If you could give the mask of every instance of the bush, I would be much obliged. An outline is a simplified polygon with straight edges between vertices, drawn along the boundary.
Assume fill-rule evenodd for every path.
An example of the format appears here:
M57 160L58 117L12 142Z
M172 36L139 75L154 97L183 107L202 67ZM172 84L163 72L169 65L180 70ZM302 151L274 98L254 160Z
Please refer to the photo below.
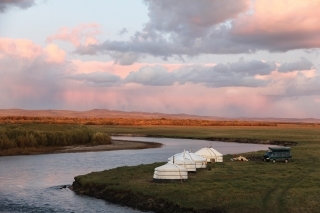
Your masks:
M47 135L46 133L42 133L38 131L34 132L34 135L36 139L37 143L38 148L39 147L42 146L46 146L47 144Z
M111 138L108 134L99 132L95 133L94 133L93 137L91 142L92 142L93 145L98 145L111 144Z
M16 144L8 138L6 134L4 132L0 132L0 150L6 150L11 148L15 148L16 146Z

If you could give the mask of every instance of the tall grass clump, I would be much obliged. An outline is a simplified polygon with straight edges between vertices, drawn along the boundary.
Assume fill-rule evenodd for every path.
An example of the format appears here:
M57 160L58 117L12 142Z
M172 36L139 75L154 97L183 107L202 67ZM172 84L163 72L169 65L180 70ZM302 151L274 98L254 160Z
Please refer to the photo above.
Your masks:
M108 134L99 132L95 133L94 134L92 140L92 144L95 145L111 144L111 138Z
M1 155L8 150L13 149L17 150L35 148L55 147L59 147L75 145L91 145L110 144L111 140L110 136L105 133L96 133L92 130L84 126L75 126L71 128L67 128L66 130L58 130L53 131L45 130L46 131L32 130L18 126L9 126L0 130L0 155Z

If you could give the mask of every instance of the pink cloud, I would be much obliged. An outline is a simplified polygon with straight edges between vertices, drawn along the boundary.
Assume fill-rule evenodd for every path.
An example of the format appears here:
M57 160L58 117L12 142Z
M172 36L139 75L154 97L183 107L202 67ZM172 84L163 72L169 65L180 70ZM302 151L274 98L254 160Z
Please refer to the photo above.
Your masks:
M47 62L52 63L63 63L65 60L66 53L56 45L50 43L47 47L43 48L39 45L36 44L29 40L25 39L0 38L0 54L1 58L6 57L13 57L17 59L26 59L30 61L32 61L36 59L36 58L43 57Z
M138 63L128 66L123 66L109 62L86 61L76 60L66 63L66 53L54 44L49 44L46 48L25 39L17 39L1 38L0 43L0 68L1 80L0 90L4 91L0 96L0 107L41 108L53 108L81 110L86 110L96 108L105 108L117 110L174 113L183 113L203 115L211 115L231 117L237 117L241 116L252 117L313 117L320 116L318 97L311 96L310 94L318 94L319 88L315 70L286 72L282 73L273 70L269 75L254 76L272 82L264 87L258 87L252 88L239 86L235 87L229 86L218 88L209 87L199 83L190 83L186 82L182 85L175 83L171 86L151 86L132 83L126 83L102 87L64 78L68 74L102 72L109 72L124 78L132 71L136 71L148 65L154 66L159 64L152 64ZM187 64L160 64L170 72L183 68ZM211 63L203 66L213 66ZM75 70L70 72L71 68Z
M11 72L1 72L1 79L0 90L5 91L0 97L1 108L28 108L26 107L36 108L45 105L48 100L53 103L55 98L55 93L59 90L54 85L55 79L51 78L46 69L49 69L50 66L42 67L38 70L35 66L31 71L28 70L29 64L17 63L14 59L11 64ZM22 68L21 66L26 66ZM1 68L1 61L0 66Z
M121 77L121 78L125 78L130 72L135 71L136 71L147 65L152 66L157 65L155 64L139 63L135 63L131 65L123 66L119 64L115 64L113 61L103 62L95 61L91 61L71 60L72 64L74 64L77 70L77 73L89 73L99 71L103 71L112 73ZM158 65L162 66L168 70L170 72L171 72L189 64L158 64Z
M185 66L190 66L194 64L188 64L184 63L186 64L159 64L168 70L170 72L171 72L175 70L177 70ZM216 64L203 64L203 66L209 66L214 65Z
M218 116L233 117L313 117L320 116L318 109L311 104L306 112L304 103L311 103L315 100L311 97L305 97L301 99L287 99L275 100L271 97L261 94L262 90L254 88L210 88L200 85L190 84L158 87L150 86L143 86L135 84L128 84L121 87L102 88L84 87L79 84L69 88L63 92L62 98L64 101L64 108L84 110L96 108L104 108L116 110L133 111L158 112L169 113L181 113Z
M105 62L93 61L89 61L74 60L70 61L75 65L77 73L90 73L98 71L103 71L115 74L123 78L127 76L130 72L138 69L147 64L145 64L135 63L135 64L128 66L124 66L117 64L116 64L112 61Z
M320 41L319 37L320 33L320 21L319 16L320 0L307 0L309 1L291 0L280 1L278 0L256 0L252 2L254 12L248 15L244 14L238 17L234 22L233 34L244 38L245 35L252 42L260 42L261 46L265 41L265 46L270 42L276 43L276 44L285 49L289 47L304 48L320 47Z
M230 93L231 88L208 88L204 86L191 84L160 87L144 86L133 84L128 84L118 88L91 88L77 87L69 88L63 95L67 108L72 108L76 106L82 106L82 109L103 108L131 111L164 112L165 113L184 113L206 115L229 116L239 116L239 114L250 116L255 116L264 114L270 106L268 99L264 96L257 94L254 89L239 88L235 94Z
M236 20L235 24L235 30L240 33L249 33L249 34L265 32L266 33L276 34L282 32L297 32L302 31L303 33L314 32L319 32L320 29L319 24L318 13L318 9L320 6L320 1L318 0L301 1L299 0L284 1L272 0L267 1L263 0L257 0L253 3L254 9L254 13L250 15L245 15L241 16ZM291 25L293 23L296 25Z
M279 81L277 80L288 80L293 79L297 76L298 72L298 71L291 72L285 73L281 73L277 71L273 71L268 75L258 75L254 76L258 79L267 80Z
M70 42L76 47L78 47L82 45L86 45L95 44L99 41L96 38L97 35L101 33L100 30L100 25L94 23L90 23L88 24L82 24L77 26L77 27L70 29L67 27L60 28L57 33L51 36L47 37L47 42L52 42L56 40L60 40Z
M9 56L18 57L22 58L33 59L37 57L42 54L42 47L33 43L32 41L25 39L18 39L4 38L0 38L0 55L5 56Z
M47 62L52 63L61 63L65 61L65 59L66 53L56 45L54 44L49 44L45 49L46 54L47 58Z

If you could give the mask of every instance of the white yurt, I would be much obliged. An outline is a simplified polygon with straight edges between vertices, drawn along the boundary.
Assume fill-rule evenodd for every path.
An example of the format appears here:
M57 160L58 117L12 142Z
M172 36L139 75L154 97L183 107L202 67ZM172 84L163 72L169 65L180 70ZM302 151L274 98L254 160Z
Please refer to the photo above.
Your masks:
M181 166L168 162L168 163L159 167L156 167L154 171L154 175L153 177L154 181L164 182L166 181L181 180L183 181L188 179L188 170L185 168Z
M223 154L222 154L216 150L212 148L210 148L211 151L215 153L216 157L215 162L223 162Z
M206 168L207 166L207 162L206 158L200 156L196 154L191 152L185 151L185 156L188 157L196 163L196 168Z
M180 166L181 166L187 169L189 173L190 172L196 172L196 163L192 160L184 156L183 153L179 153L169 158L168 157L168 161Z
M184 156L184 157L189 159L195 162L196 164L196 169L201 168L206 168L207 166L207 159L205 158L188 151L183 151L182 153L174 154L175 158L180 155ZM170 161L172 161L173 157L171 157L167 159Z
M223 155L214 149L212 148L202 148L196 152L195 153L195 154L205 158L207 159L207 162L223 162Z

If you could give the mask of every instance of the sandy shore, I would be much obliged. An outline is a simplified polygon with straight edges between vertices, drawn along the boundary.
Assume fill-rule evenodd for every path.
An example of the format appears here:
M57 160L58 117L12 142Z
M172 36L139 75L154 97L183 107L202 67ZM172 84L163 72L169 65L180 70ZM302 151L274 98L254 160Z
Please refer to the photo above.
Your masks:
M83 152L87 152L104 151L121 150L134 149L138 149L157 148L162 147L163 144L159 143L149 142L126 141L120 140L112 140L112 144L105 145L89 146L68 146L64 147L60 150L58 150L54 153L64 153Z

